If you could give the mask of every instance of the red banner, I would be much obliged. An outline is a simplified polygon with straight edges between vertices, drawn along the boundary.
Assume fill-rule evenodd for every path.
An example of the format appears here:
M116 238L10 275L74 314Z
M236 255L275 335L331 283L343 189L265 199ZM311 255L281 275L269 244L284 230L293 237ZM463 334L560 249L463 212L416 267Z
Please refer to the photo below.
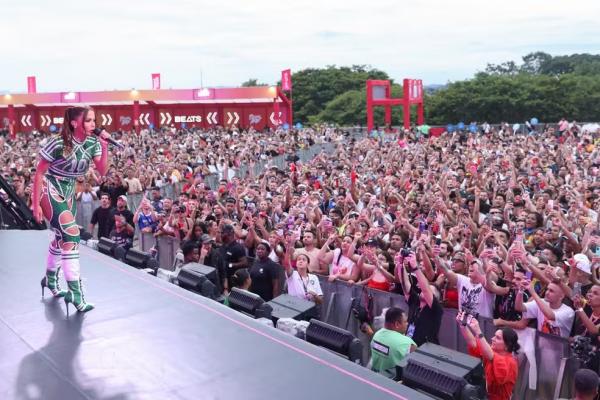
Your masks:
M418 80L410 79L408 80L409 84L409 97L410 101L421 101L423 96L423 93L422 80Z
M153 73L152 76L152 90L159 90L161 85L160 79L160 73Z
M34 76L28 76L27 79L27 93L29 94L38 92L36 90L36 77Z
M280 106L279 102L275 101L273 104L273 112L270 118L272 125L276 127L280 125L281 123L279 115L280 115Z
M282 85L282 90L288 91L292 90L292 85L291 70L287 69L282 71L281 83Z

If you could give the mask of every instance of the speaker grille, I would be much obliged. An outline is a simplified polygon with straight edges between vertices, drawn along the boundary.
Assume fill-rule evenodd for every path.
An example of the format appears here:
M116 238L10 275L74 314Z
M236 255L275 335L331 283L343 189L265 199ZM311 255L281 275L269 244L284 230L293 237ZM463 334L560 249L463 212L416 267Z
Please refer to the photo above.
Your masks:
M444 399L459 399L461 391L467 382L462 378L448 374L436 369L431 365L425 365L416 360L409 359L408 363L403 372L402 378L407 386L426 389L429 393L440 396Z
M315 319L312 318L306 332L306 340L311 343L322 346L336 352L344 355L348 354L349 347L354 337L350 332Z
M229 296L229 303L231 308L244 312L251 315L254 315L257 308L261 306L265 301L259 296L253 293L241 290L237 288L233 288Z

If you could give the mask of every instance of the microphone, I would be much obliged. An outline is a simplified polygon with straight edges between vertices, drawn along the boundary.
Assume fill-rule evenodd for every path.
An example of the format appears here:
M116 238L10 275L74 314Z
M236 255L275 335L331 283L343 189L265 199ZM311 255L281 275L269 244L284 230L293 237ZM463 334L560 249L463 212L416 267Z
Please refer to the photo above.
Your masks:
M120 143L115 140L111 137L107 137L109 138L102 138L111 144L121 149L124 149L124 146ZM95 128L93 131L94 134L99 137L101 133L104 129L102 128Z

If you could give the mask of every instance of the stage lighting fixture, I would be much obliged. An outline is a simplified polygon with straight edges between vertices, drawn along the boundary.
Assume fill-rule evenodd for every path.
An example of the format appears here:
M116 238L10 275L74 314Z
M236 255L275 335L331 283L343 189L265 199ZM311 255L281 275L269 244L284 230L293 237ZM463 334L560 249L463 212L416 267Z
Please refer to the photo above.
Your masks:
M108 255L112 257L114 256L114 250L117 245L118 244L114 241L104 237L101 237L98 243L98 251L99 251L104 254Z
M306 332L306 340L311 343L328 349L346 358L355 363L360 364L362 356L362 343L351 332L312 318Z
M216 299L219 297L218 284L218 275L216 269L212 267L197 263L188 263L182 267L177 277L177 280L180 287L193 292L212 299Z
M430 343L425 343L407 356L402 362L403 366L400 371L403 384L414 389L419 390L445 400L464 400L472 398L481 398L485 393L485 384L483 367L480 359L448 348ZM471 397L471 393L478 393L477 397Z
M237 288L233 288L228 298L230 307L247 315L254 318L266 318L270 319L272 310L271 306L265 302L260 296L251 292Z
M150 253L141 251L136 249L131 248L125 255L123 260L125 263L138 269L151 270L155 274L158 267L158 262L152 257Z

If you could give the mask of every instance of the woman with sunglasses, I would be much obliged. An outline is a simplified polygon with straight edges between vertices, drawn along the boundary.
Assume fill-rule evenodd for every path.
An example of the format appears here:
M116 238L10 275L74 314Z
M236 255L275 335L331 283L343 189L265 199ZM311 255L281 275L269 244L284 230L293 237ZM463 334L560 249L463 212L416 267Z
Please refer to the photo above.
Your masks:
M55 234L48 251L45 277L41 280L42 296L45 288L49 289L54 297L64 297L68 316L68 304L72 303L79 312L86 312L94 309L93 305L85 301L81 285L79 255L80 232L76 222L75 184L78 177L85 176L92 161L100 174L105 175L108 168L108 142L105 140L111 136L103 130L99 138L92 134L95 127L95 114L91 108L81 107L70 107L65 111L64 122L60 134L51 138L39 152L40 156L34 180L32 207L34 218L41 223L44 218L48 220ZM59 271L63 267L68 286L68 291L61 290L59 284Z

